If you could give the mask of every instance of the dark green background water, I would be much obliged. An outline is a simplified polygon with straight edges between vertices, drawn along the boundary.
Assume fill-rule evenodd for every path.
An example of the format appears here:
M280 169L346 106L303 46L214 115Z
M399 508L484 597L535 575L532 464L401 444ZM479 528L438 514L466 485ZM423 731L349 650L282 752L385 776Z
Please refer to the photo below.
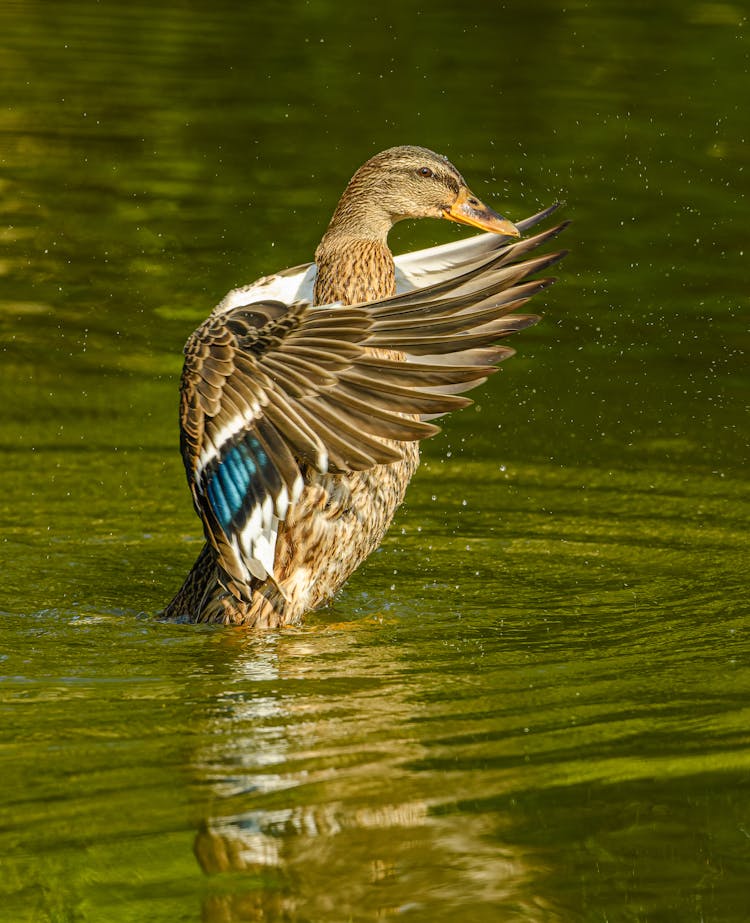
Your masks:
M0 521L0 919L12 921L462 921L746 923L750 913L750 701L748 494L748 32L747 7L738 3L432 2L142 3L5 1L0 8ZM155 623L201 545L177 449L177 385L184 339L229 287L310 257L347 178L370 154L398 142L422 144L448 154L482 198L516 220L561 197L572 220L561 282L542 299L545 322L516 338L519 353L425 450L424 464L383 547L305 630L261 635ZM392 235L396 250L454 239L461 229L423 221Z

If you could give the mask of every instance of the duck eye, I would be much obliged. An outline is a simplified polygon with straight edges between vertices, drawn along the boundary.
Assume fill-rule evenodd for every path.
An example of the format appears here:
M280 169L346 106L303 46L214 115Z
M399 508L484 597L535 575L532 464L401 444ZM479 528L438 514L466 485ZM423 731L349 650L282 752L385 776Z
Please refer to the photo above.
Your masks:
M423 166L417 170L418 175L425 177L430 177L428 178L434 177L434 173L429 167Z

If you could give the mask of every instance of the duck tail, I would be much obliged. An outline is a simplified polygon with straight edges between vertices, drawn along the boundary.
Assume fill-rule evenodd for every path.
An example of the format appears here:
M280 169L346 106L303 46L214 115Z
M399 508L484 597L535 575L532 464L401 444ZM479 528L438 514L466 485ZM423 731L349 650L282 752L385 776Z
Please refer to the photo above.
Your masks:
M214 551L207 542L200 553L179 591L160 615L161 619L181 622L221 624L257 628L275 628L288 623L288 601L279 587L270 580L253 587L249 599L242 599L225 586L226 577L217 566Z
M216 570L210 546L206 543L180 588L172 600L159 615L160 619L181 622L197 622L195 600L203 600L216 580Z
M197 615L193 616L193 621L261 629L265 628L273 629L288 623L285 612L287 601L277 586L269 581L254 588L249 601L238 597L231 592L217 580L207 590L199 605Z

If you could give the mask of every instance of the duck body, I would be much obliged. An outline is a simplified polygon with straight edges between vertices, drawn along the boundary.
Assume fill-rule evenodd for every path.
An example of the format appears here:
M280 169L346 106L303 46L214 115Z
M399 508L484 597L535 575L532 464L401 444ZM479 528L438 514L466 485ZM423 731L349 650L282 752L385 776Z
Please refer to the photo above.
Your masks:
M557 233L564 225L515 244L512 239L547 216L554 207L514 226L473 197L457 170L445 159L423 148L401 147L378 154L353 175L311 263L231 291L187 341L181 388L181 449L196 510L203 521L206 543L187 578L163 614L166 618L268 628L300 623L304 613L324 605L381 541L419 463L419 440L439 430L427 420L471 403L459 393L484 380L511 351L495 341L538 320L536 316L510 313L553 280L526 281L527 277L561 258L565 252L519 261L524 255ZM445 217L490 231L467 240L393 258L386 234L397 220L410 217Z

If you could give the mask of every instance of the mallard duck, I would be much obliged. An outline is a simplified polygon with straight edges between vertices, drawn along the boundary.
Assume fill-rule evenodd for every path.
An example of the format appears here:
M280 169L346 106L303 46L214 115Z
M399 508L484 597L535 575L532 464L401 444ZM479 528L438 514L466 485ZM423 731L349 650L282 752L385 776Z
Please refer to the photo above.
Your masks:
M419 440L439 432L432 419L472 402L461 393L484 381L514 351L496 342L538 321L537 315L513 313L554 279L527 279L561 259L565 251L526 259L527 254L559 232L564 224L528 239L512 241L554 211L556 205L514 225L480 201L448 159L420 146L400 146L381 152L356 171L341 198L311 264L284 271L230 292L187 340L181 386L181 450L196 511L202 520L206 542L185 582L163 614L168 618L258 627L298 624L305 612L323 606L381 541L419 463ZM469 239L393 257L386 238L397 221L425 217L445 219L484 230Z

